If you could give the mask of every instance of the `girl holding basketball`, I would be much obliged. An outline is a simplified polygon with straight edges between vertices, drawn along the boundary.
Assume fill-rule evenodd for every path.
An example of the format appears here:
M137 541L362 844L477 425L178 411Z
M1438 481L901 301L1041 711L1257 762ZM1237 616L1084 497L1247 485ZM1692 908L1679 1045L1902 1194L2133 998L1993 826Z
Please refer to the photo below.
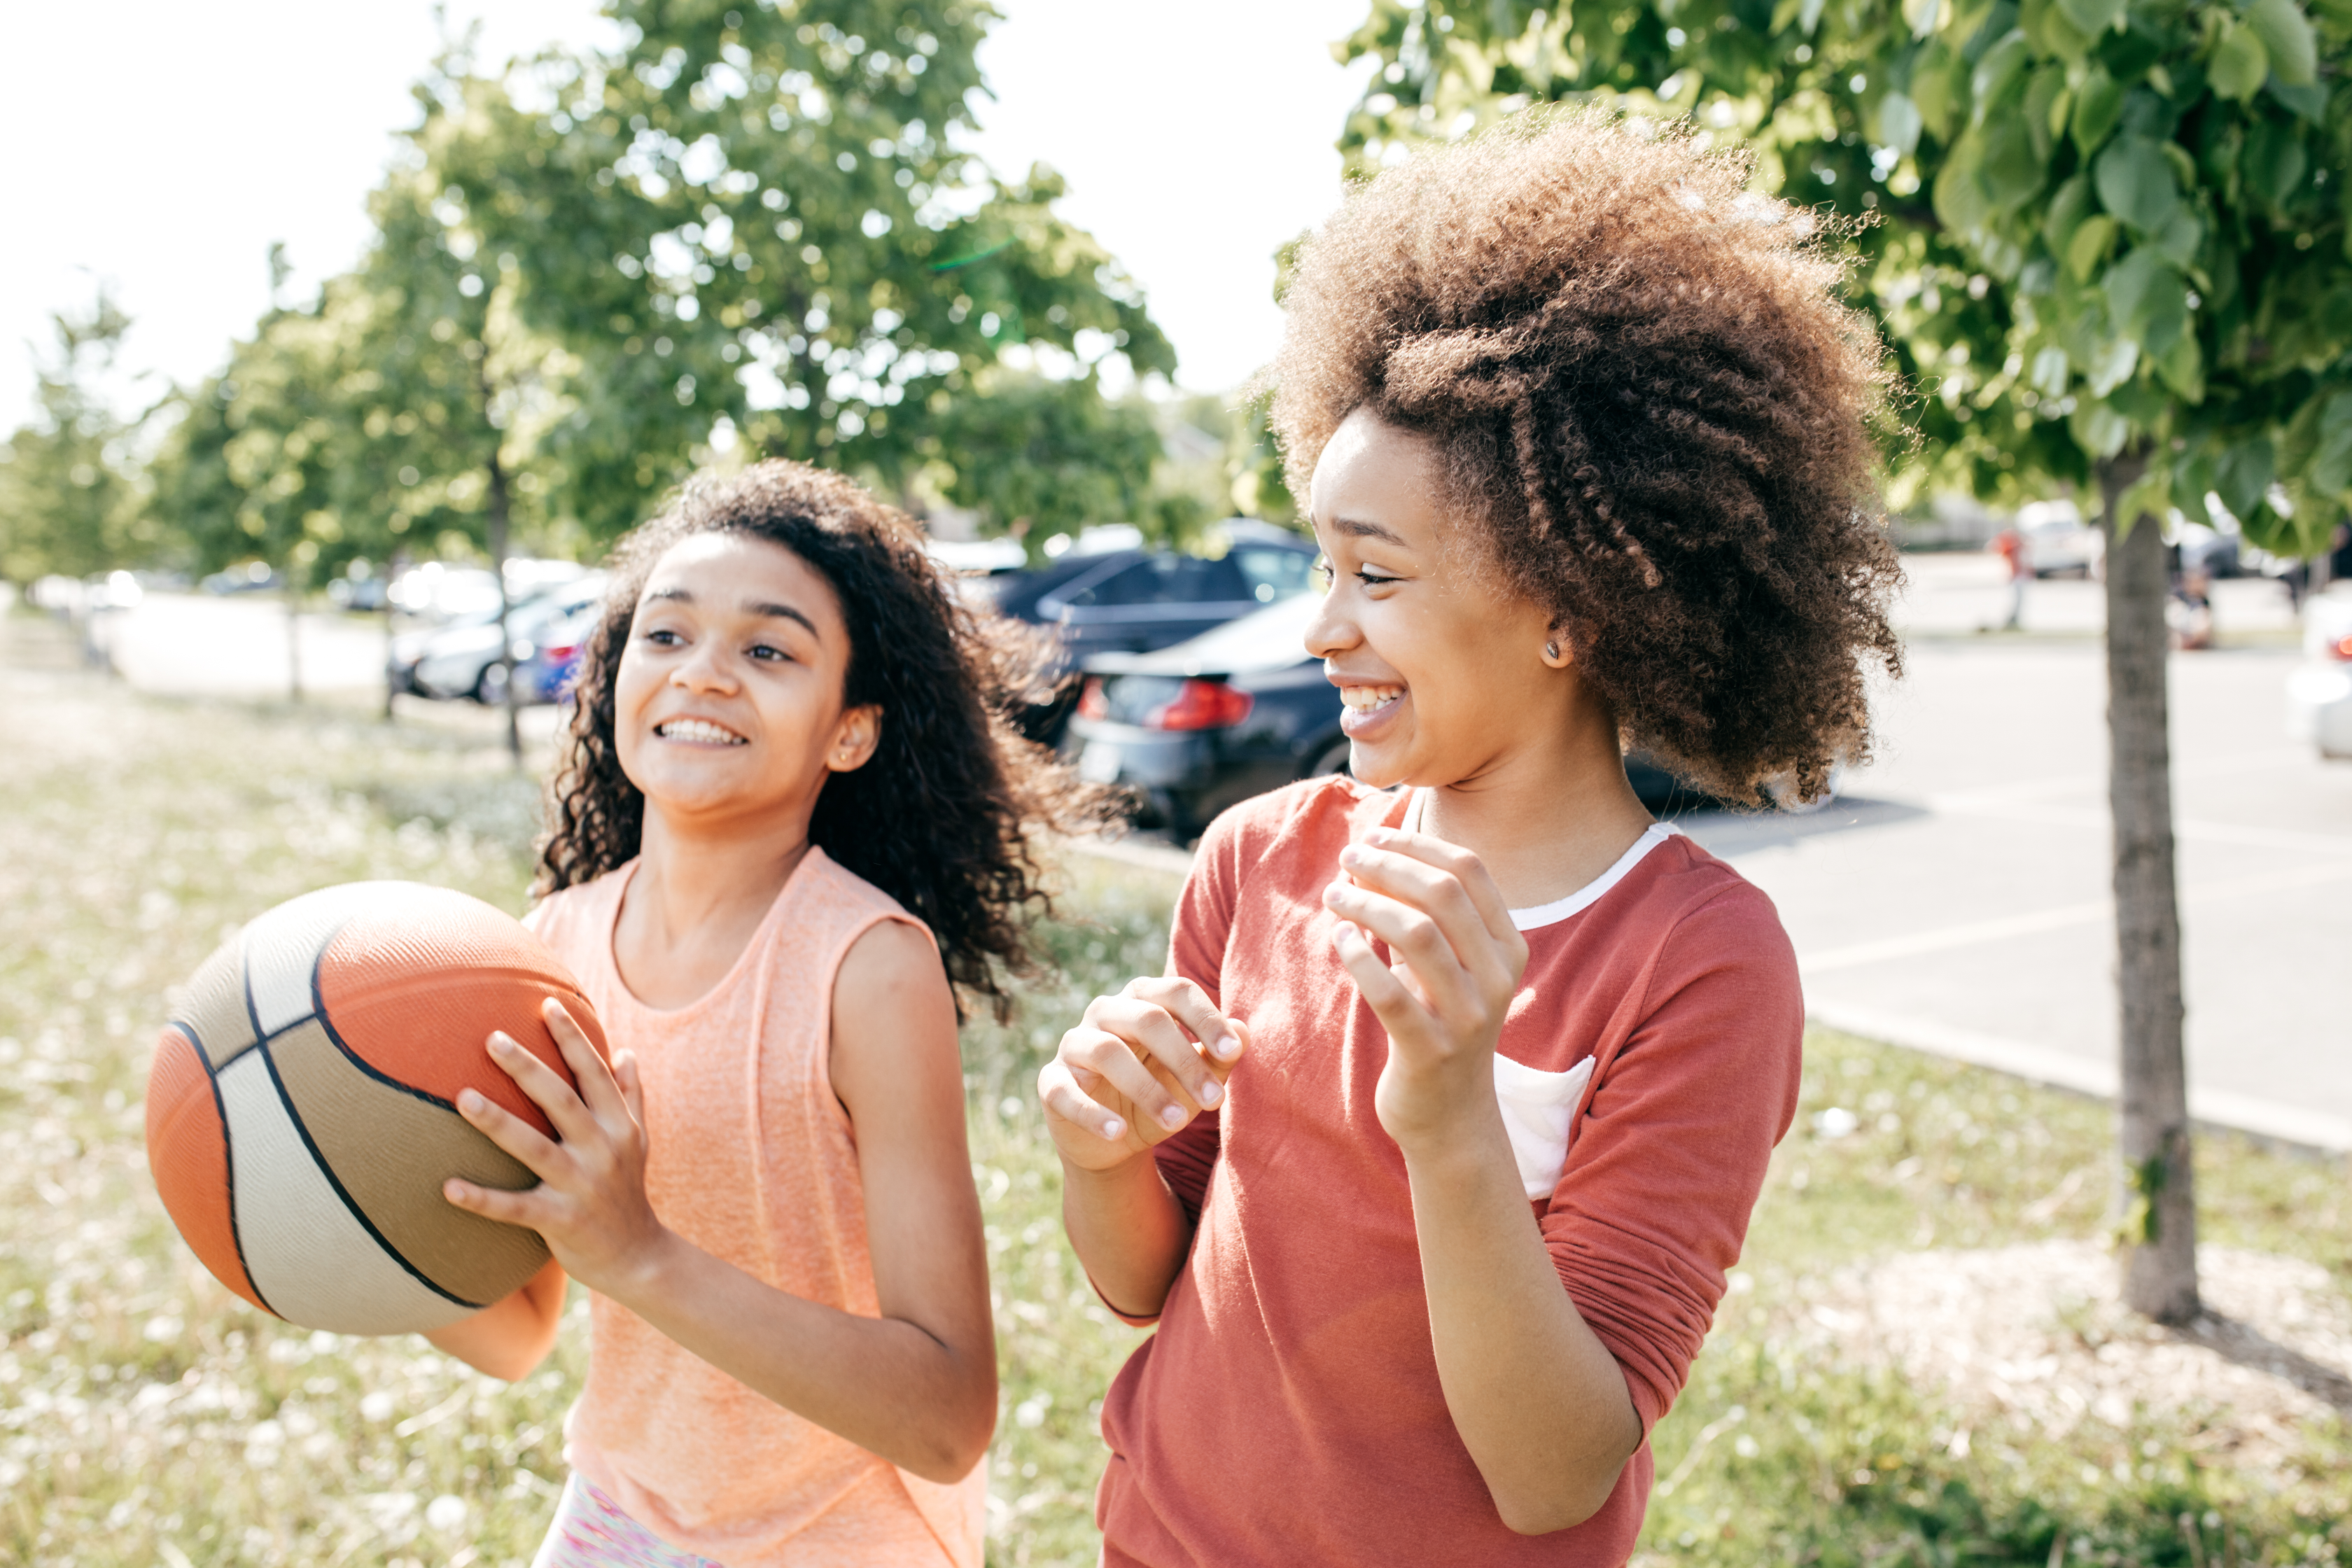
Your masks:
M1325 557L1330 587L1306 641L1344 700L1353 776L1308 780L1234 807L1207 831L1177 911L1168 972L1094 1001L1041 1075L1041 1095L1064 1163L1066 1229L1104 1300L1155 1332L1118 1375L1102 1409L1110 1460L1097 1498L1106 1564L1234 1568L1306 1563L1620 1565L1632 1552L1654 1474L1647 1437L1685 1381L1798 1093L1802 1011L1793 955L1769 901L1728 867L1651 819L1629 786L1622 751L1636 742L1727 797L1813 796L1867 744L1864 662L1897 660L1885 610L1898 571L1874 510L1868 424L1881 384L1874 339L1832 297L1838 272L1786 210L1746 192L1747 165L1670 132L1639 138L1606 117L1566 116L1427 153L1371 180L1306 247L1287 293L1273 421Z
M449 1184L453 1205L541 1232L557 1261L526 1290L434 1339L480 1368L511 1379L529 1370L552 1343L566 1275L590 1289L591 1370L564 1430L572 1474L538 1563L977 1563L996 1394L984 1246L966 1148L955 985L990 998L1024 952L1015 916L1037 887L1024 830L1064 818L1077 795L995 712L1009 664L982 637L903 519L839 476L774 461L690 485L676 507L619 547L606 618L588 647L531 923L579 979L614 1048L609 1070L560 1007L547 1016L579 1088L502 1038L492 1052L556 1126L554 1141L473 1095L459 1110L541 1177L524 1193Z

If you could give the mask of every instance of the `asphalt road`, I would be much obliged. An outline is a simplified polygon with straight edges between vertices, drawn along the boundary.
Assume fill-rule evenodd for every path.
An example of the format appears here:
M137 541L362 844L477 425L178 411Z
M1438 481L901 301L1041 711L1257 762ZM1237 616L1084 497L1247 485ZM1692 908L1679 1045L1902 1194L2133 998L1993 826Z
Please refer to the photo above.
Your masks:
M1810 1012L1828 1025L2085 1090L2112 1094L2116 1080L2116 1013L2105 778L2105 679L2095 584L2042 582L2030 591L2025 637L1971 635L2002 603L1998 576L1976 561L1914 562L1907 677L1880 697L1880 753L1826 810L1804 818L1694 816L1684 826L1773 897L1799 952ZM2284 594L2275 584L2249 579L2218 585L2217 621L2257 644L2173 656L2172 736L2192 1110L2200 1119L2328 1149L2352 1151L2352 768L2284 740L2284 681L2298 658Z

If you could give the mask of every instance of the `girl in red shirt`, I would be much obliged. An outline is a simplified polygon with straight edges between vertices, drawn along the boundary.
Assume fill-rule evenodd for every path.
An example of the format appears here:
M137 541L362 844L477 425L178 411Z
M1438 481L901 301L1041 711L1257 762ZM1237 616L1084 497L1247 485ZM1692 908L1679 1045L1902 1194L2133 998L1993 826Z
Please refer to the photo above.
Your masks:
M1308 780L1243 805L1211 826L1177 913L1169 972L1095 1001L1040 1077L1073 1245L1107 1302L1157 1328L1106 1397L1099 1519L1108 1564L1622 1563L1633 1550L1653 1476L1647 1436L1685 1381L1797 1096L1802 1013L1793 954L1768 900L1720 861L1648 817L1623 771L1630 742L1730 799L1812 798L1866 748L1865 663L1898 664L1885 607L1899 574L1874 506L1869 425L1884 384L1874 337L1832 295L1838 273L1793 210L1748 193L1745 162L1594 114L1546 118L1418 158L1364 186L1307 247L1288 294L1273 420L1324 553L1330 588L1307 642L1343 696L1353 778Z

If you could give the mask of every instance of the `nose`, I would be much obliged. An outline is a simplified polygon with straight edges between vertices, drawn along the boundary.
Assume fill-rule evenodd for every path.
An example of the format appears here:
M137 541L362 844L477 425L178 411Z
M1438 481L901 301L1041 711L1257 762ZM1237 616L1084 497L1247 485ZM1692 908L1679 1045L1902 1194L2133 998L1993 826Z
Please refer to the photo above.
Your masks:
M715 637L698 638L687 657L671 669L670 683L690 691L724 693L733 691L738 684L722 640Z
M1326 659L1360 645L1361 634L1340 605L1341 595L1337 584L1322 596L1302 639L1306 651L1318 659Z

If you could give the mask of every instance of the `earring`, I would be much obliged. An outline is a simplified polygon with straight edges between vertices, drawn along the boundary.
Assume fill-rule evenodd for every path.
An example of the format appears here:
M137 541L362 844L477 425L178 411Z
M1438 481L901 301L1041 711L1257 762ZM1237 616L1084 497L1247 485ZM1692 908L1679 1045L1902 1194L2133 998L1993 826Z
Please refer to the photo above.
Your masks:
M1557 661L1560 657L1560 650L1556 640L1547 642L1545 646L1545 655L1548 659Z

